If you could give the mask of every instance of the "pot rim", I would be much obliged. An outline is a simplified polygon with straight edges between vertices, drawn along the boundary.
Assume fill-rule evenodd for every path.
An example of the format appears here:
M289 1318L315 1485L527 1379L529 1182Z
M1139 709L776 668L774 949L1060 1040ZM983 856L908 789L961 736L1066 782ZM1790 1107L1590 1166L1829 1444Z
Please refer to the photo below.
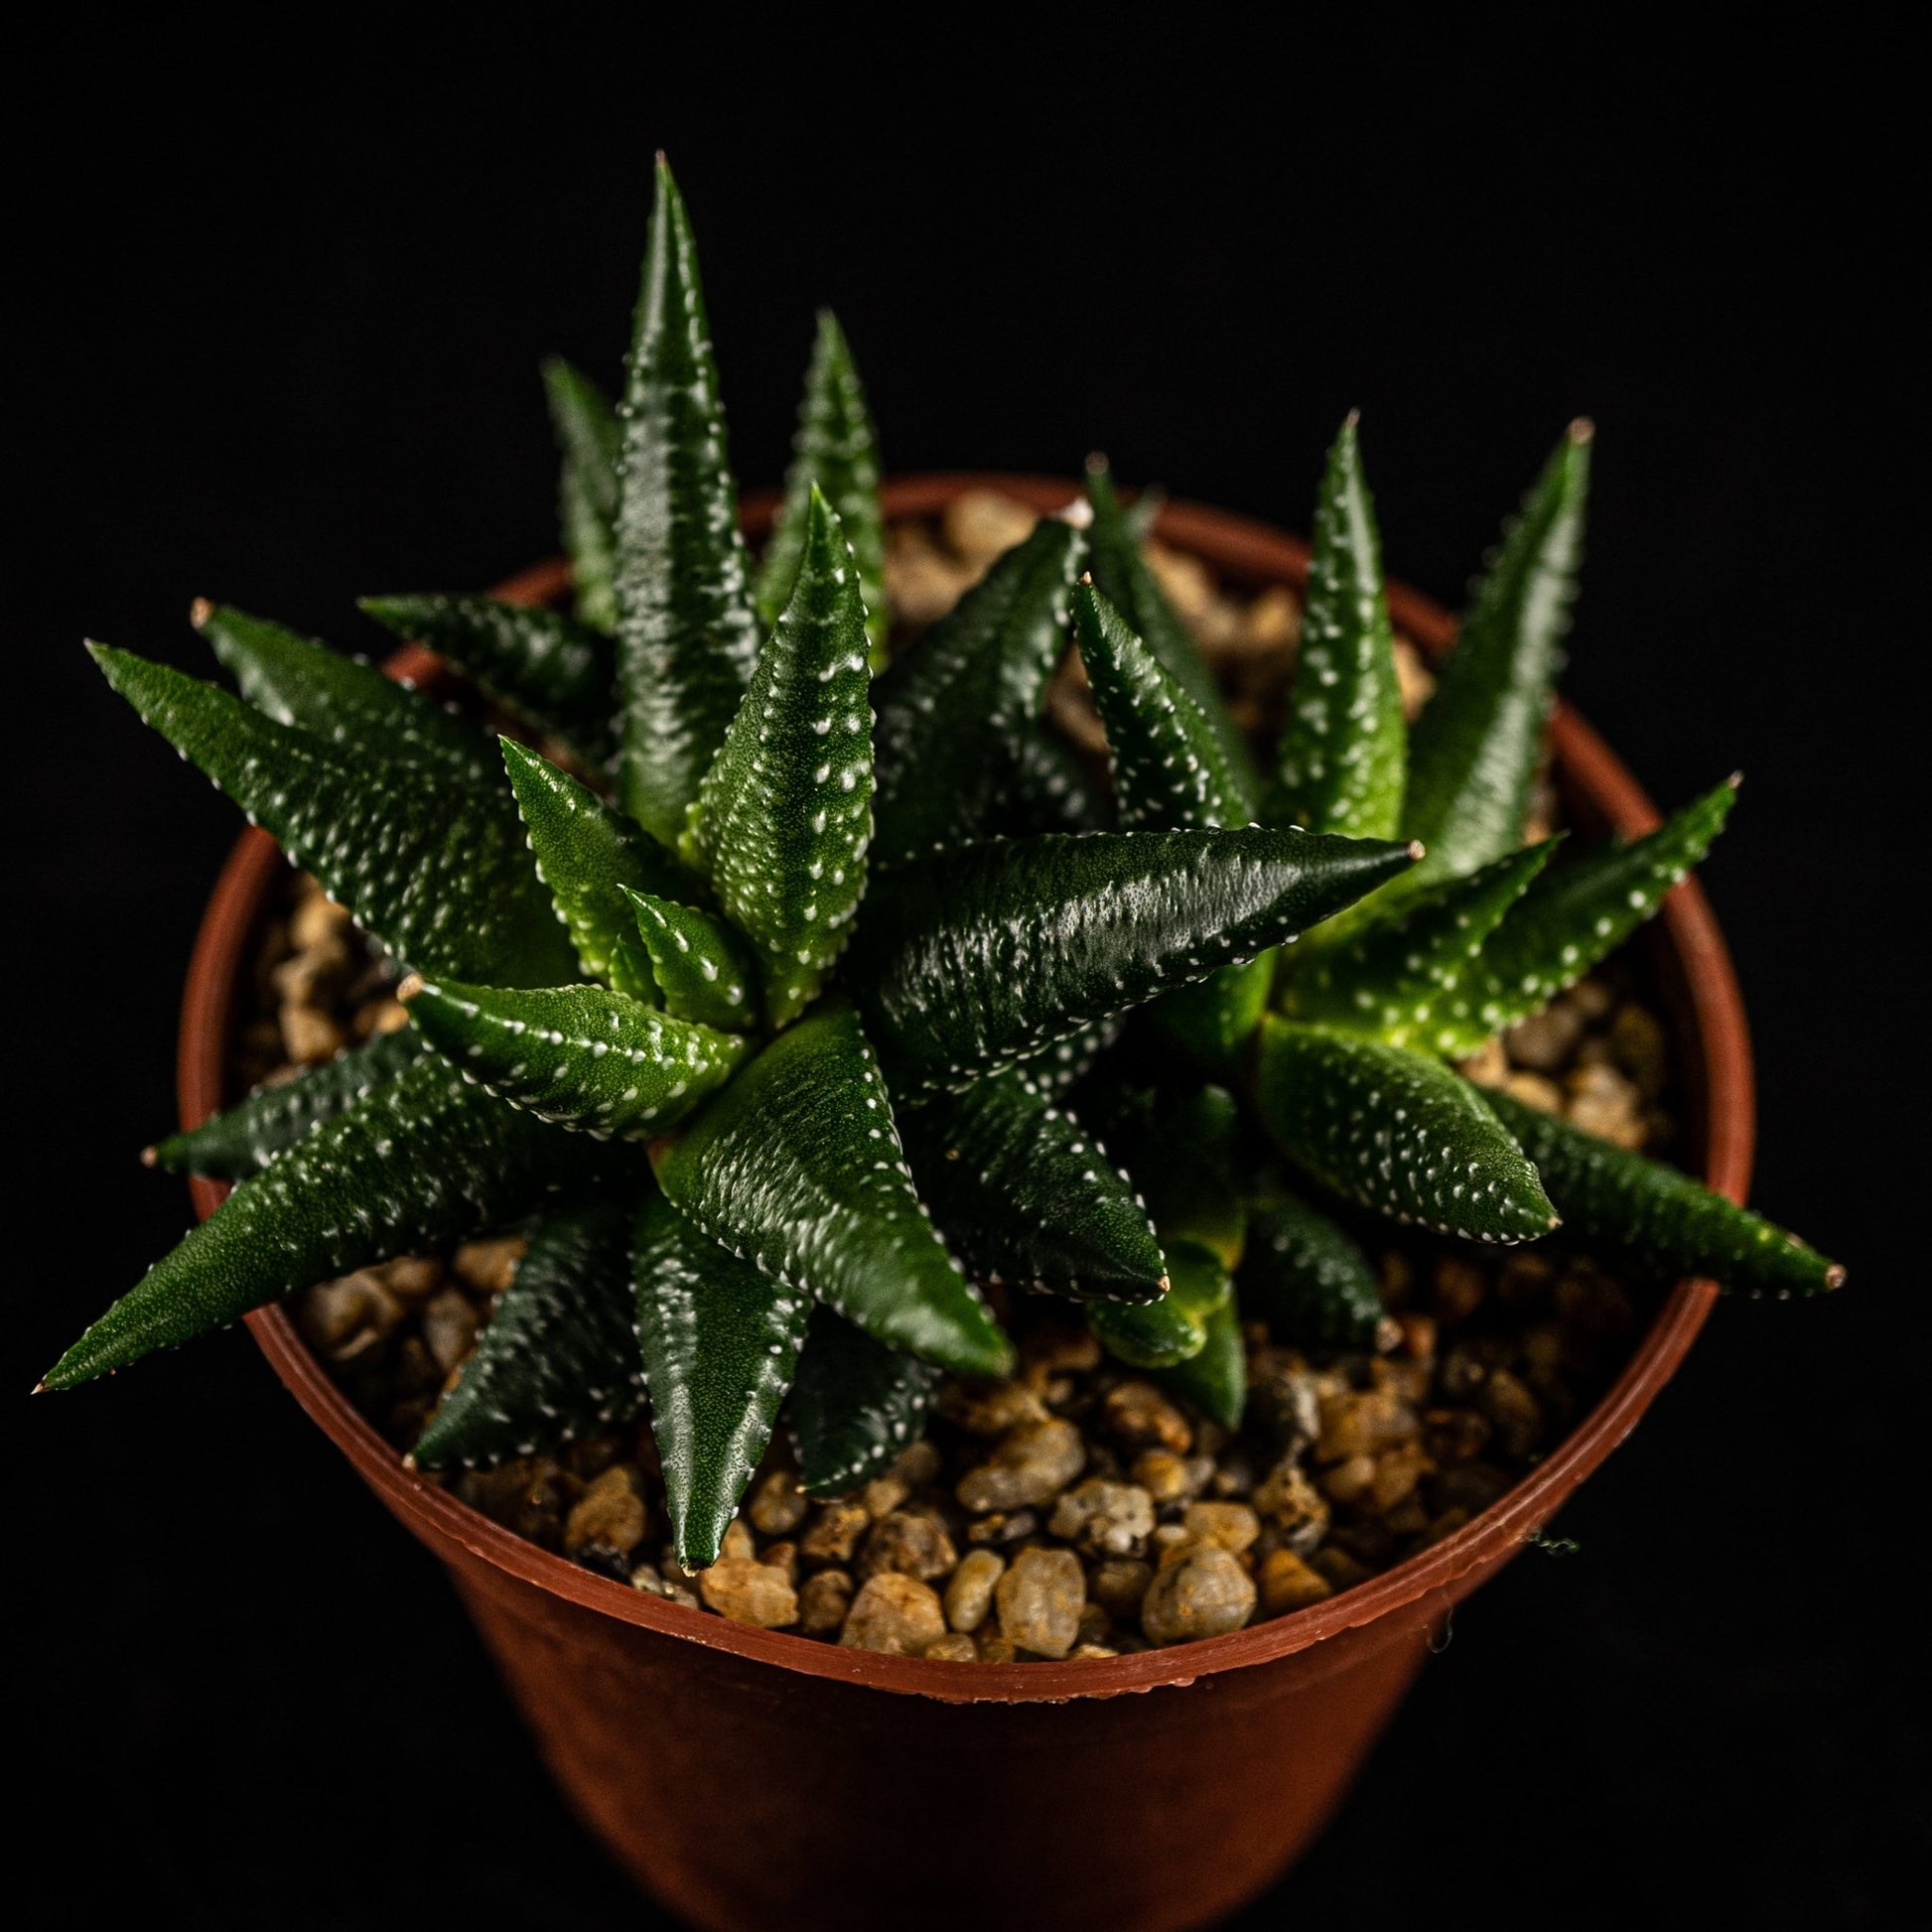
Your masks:
M602 1614L777 1669L952 1703L1059 1702L1145 1692L1275 1661L1388 1616L1413 1615L1419 1632L1436 1622L1463 1590L1526 1543L1632 1429L1683 1359L1719 1294L1711 1281L1684 1280L1672 1288L1613 1384L1550 1454L1485 1511L1430 1549L1317 1604L1221 1636L1110 1659L973 1666L867 1652L779 1631L757 1630L595 1575L518 1537L415 1472L353 1408L301 1340L285 1306L272 1304L244 1317L255 1340L296 1399L393 1512L434 1547L450 1541L506 1575ZM1689 1021L1686 1065L1703 1097L1702 1164L1707 1184L1741 1202L1749 1179L1754 1132L1753 1074L1743 1006L1725 942L1700 885L1691 877L1666 896L1658 922L1683 974ZM244 951L282 855L269 833L253 827L240 837L215 884L191 959L182 1012L177 1084L183 1128L197 1127L222 1104L229 1024ZM1306 584L1309 545L1256 520L1187 500L1165 502L1154 531L1238 582ZM1625 837L1660 823L1655 806L1598 735L1561 701L1551 724L1556 766ZM1078 495L1078 485L1050 478L959 471L889 481L881 493L888 518L928 515L968 488L996 490L1044 513ZM1444 608L1393 580L1388 587L1392 621L1434 656L1447 649L1455 625ZM567 568L559 558L509 578L495 594L529 604L555 599L567 586ZM389 659L391 675L418 682L436 673L440 660L416 645ZM778 497L768 491L746 499L743 521L753 534L768 527ZM228 1192L224 1182L191 1179L196 1212L205 1219Z

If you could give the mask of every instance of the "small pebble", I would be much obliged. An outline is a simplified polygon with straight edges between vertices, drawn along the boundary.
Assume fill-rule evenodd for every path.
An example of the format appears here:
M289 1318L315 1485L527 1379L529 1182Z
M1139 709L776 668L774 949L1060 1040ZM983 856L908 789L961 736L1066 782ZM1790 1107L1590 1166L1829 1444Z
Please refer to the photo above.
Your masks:
M799 1543L800 1553L808 1561L844 1564L851 1560L860 1538L870 1526L871 1518L863 1503L849 1498L832 1500L820 1505Z
M925 1659L961 1663L975 1663L979 1661L978 1646L970 1635L950 1633L938 1637L928 1644L922 1654Z
M508 1287L526 1244L522 1237L503 1237L463 1243L457 1248L450 1264L458 1277L481 1294L492 1296L499 1294Z
M930 1587L914 1578L884 1571L866 1581L853 1599L838 1641L843 1645L891 1655L921 1655L928 1644L947 1633L940 1598Z
M1086 1456L1079 1429L1072 1423L1058 1419L1022 1425L1001 1439L989 1463L968 1472L960 1481L956 1492L961 1505L976 1513L1035 1505L1048 1501L1079 1474Z
M896 1509L876 1523L866 1538L860 1562L860 1576L866 1579L885 1572L895 1572L928 1581L947 1575L958 1562L957 1552L942 1520L929 1509Z
M1019 1647L1051 1658L1063 1658L1079 1638L1080 1615L1085 1603L1085 1577L1077 1557L1070 1550L1032 1548L1019 1552L995 1590L1001 1635Z
M699 1588L705 1605L729 1619L762 1629L787 1628L799 1621L799 1597L780 1570L747 1558L724 1558L700 1574Z
M1102 1405L1102 1422L1107 1431L1130 1448L1159 1448L1183 1454L1193 1446L1194 1432L1179 1409L1150 1383L1130 1379L1110 1389Z
M1192 1503L1185 1511L1181 1524L1188 1534L1205 1543L1215 1544L1238 1556L1252 1546L1260 1534L1261 1522L1254 1509L1243 1503L1222 1501Z
M796 1474L790 1470L778 1469L764 1476L754 1490L746 1511L754 1527L761 1534L769 1536L787 1536L804 1522L810 1504Z
M436 1293L422 1313L422 1336L440 1371L446 1376L464 1361L474 1349L479 1323L476 1308L464 1294L453 1288Z
M1261 1563L1257 1579L1262 1613L1272 1618L1325 1598L1333 1593L1333 1587L1321 1574L1291 1549L1281 1548L1270 1553Z
M828 1569L809 1576L799 1589L799 1628L807 1635L826 1636L838 1631L844 1623L852 1603L854 1588L852 1578L844 1570Z
M1154 1499L1148 1490L1138 1485L1093 1478L1081 1482L1060 1496L1048 1524L1049 1533L1095 1556L1132 1556L1140 1554L1155 1527Z
M643 1541L647 1526L647 1511L634 1470L625 1464L617 1464L595 1479L568 1513L563 1539L565 1549L573 1554L590 1546L627 1556Z
M1233 1554L1216 1544L1185 1544L1168 1555L1150 1585L1141 1606L1141 1628L1153 1642L1164 1645L1224 1634L1243 1626L1252 1614L1257 1602L1257 1587Z
M944 1597L946 1619L954 1631L970 1633L979 1630L989 1613L995 1587L1006 1569L1005 1560L990 1549L969 1550L946 1583Z

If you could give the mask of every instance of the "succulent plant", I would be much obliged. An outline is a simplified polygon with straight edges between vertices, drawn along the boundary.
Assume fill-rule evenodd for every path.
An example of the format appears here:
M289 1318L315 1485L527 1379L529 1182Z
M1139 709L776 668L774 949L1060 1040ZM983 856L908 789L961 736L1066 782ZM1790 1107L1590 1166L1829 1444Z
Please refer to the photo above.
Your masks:
M525 1227L524 1261L413 1454L432 1468L533 1451L649 1407L681 1563L707 1565L782 1413L809 1489L833 1493L866 1478L921 1428L939 1373L999 1375L1014 1356L986 1290L1075 1297L1107 1347L1228 1423L1242 1411L1241 1308L1295 1340L1360 1346L1381 1312L1351 1218L1360 1210L1490 1245L1574 1234L1630 1262L1783 1296L1835 1287L1840 1269L1683 1175L1469 1083L1452 1064L1571 985L1627 936L1707 850L1734 797L1723 784L1643 839L1575 857L1523 839L1583 533L1588 429L1567 434L1479 581L1432 702L1405 731L1375 525L1351 418L1322 480L1296 688L1271 767L1239 729L1143 552L1144 523L1096 462L1086 495L1005 554L945 619L888 658L876 440L849 347L821 317L783 509L760 567L743 539L691 228L661 165L621 410L561 362L544 372L564 458L562 517L576 595L572 614L460 595L369 599L377 621L434 648L553 757L280 626L207 605L194 615L240 696L120 651L95 649L110 684L323 884L401 970L409 1023L150 1151L157 1165L234 1180L226 1202L86 1331L46 1378L67 1389L326 1278L491 1228ZM1046 691L1072 635L1107 736L1111 784L1096 784L1045 718Z

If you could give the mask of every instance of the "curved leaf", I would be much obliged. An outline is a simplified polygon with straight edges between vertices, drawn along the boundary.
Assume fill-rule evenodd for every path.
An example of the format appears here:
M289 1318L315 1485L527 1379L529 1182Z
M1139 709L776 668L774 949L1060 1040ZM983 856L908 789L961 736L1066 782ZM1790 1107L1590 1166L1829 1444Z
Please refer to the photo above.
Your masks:
M1160 1371L1157 1378L1164 1388L1230 1431L1240 1429L1247 1393L1246 1351L1238 1309L1225 1268L1202 1251L1181 1248L1173 1258L1178 1281L1197 1268L1202 1278L1202 1296L1218 1293L1204 1319L1205 1336L1201 1348L1183 1361ZM1209 1286L1218 1279L1218 1292Z
M570 560L577 619L607 633L617 624L614 528L620 503L618 471L621 434L615 410L598 385L560 356L546 359L542 370L553 428L562 458L559 492L559 519L563 543Z
M1078 754L1047 726L1037 725L1022 730L1007 749L1006 758L969 819L959 821L957 844L998 837L1021 837L1052 832L1075 832L1102 828L1108 813Z
M1089 1326L1108 1351L1131 1366L1152 1369L1172 1368L1195 1357L1209 1344L1216 1314L1231 1299L1231 1281L1226 1270L1214 1256L1190 1243L1175 1242L1169 1253L1170 1288L1158 1301L1136 1304L1093 1301L1085 1307Z
M1372 1348L1385 1311L1375 1274L1362 1248L1331 1218L1295 1196L1277 1195L1255 1205L1250 1218L1247 1246L1236 1280L1243 1308L1264 1316L1278 1340L1301 1347Z
M650 977L661 993L665 1009L675 1017L726 1032L751 1033L759 1022L755 972L744 947L725 922L702 910L625 888L623 893L636 920L638 934L648 956Z
M935 1397L939 1371L909 1353L894 1350L822 1306L814 1309L790 1403L789 1417L804 1488L812 1495L842 1495L880 1475L922 1431Z

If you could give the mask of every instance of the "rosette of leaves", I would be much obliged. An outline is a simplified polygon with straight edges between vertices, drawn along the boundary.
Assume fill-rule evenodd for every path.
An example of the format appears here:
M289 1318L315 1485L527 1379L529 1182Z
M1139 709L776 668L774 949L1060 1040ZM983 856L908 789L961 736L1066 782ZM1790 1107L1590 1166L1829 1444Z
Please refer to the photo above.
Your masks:
M1727 787L1643 842L1558 868L1519 848L1581 520L1584 440L1568 441L1479 589L1439 694L1411 743L1402 729L1373 527L1348 427L1324 485L1297 699L1270 781L1141 552L1142 520L1094 474L1090 512L1044 519L926 632L886 663L877 445L850 347L821 317L782 512L761 563L744 541L690 221L661 163L621 411L564 363L545 369L564 462L560 508L575 584L568 614L463 595L368 599L379 621L436 649L518 728L494 742L465 716L281 626L206 605L196 619L239 695L121 651L95 651L112 686L308 870L405 973L409 1024L160 1145L157 1164L234 1180L226 1202L89 1328L46 1378L65 1389L337 1274L498 1227L528 1232L526 1256L414 1451L434 1468L544 1449L648 1408L681 1563L708 1565L782 1413L809 1489L836 1493L876 1473L922 1426L938 1374L1001 1375L1014 1353L986 1290L1077 1297L1107 1346L1230 1423L1243 1403L1239 1297L1289 1327L1354 1340L1373 1293L1362 1260L1313 1191L1477 1241L1536 1239L1563 1217L1597 1243L1752 1287L1804 1291L1832 1280L1827 1264L1689 1180L1480 1095L1448 1064L1587 971L1700 855L1730 800ZM1042 714L1073 631L1109 738L1112 785L1102 794Z

